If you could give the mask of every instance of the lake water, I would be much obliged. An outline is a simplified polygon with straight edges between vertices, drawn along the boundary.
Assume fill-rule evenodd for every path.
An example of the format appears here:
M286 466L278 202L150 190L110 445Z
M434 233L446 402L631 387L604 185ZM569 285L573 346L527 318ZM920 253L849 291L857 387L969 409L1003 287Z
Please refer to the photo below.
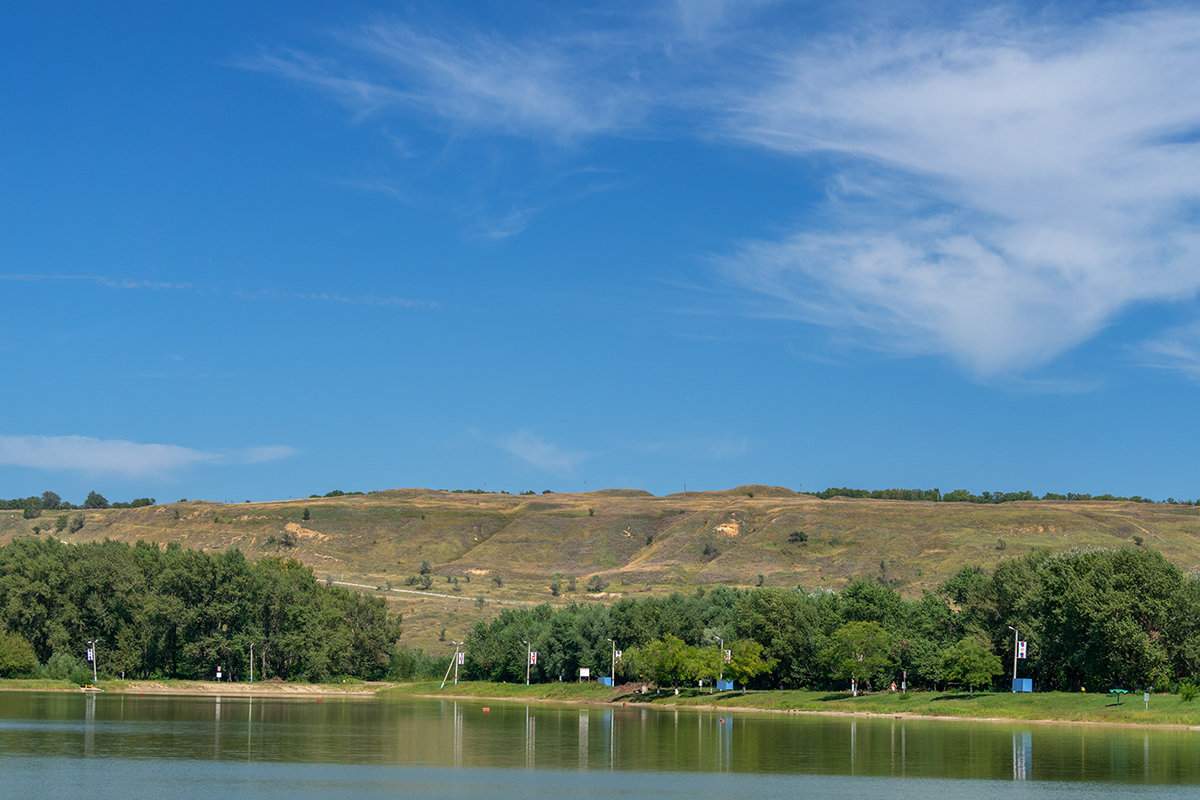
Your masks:
M177 800L226 797L307 798L606 798L885 798L930 800L972 798L1195 797L1200 789L1200 731L746 714L636 707L585 707L420 699L212 698L115 694L0 693L0 798L170 798Z

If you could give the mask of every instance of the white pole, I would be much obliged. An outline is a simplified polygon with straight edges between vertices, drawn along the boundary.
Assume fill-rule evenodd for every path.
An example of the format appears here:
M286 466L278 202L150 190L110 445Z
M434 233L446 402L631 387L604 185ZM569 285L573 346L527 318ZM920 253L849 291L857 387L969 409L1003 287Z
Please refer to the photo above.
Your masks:
M91 654L91 658L93 666L93 686L98 681L97 668L97 650L98 640L89 641L89 647Z
M452 657L452 661L451 665L448 665L447 670L444 676L441 684L440 689L444 687L449 677L450 672L452 667L456 667L457 655L457 648L456 646L455 656Z
M1007 627L1014 632L1014 646L1013 669L1013 677L1012 692L1016 693L1016 686L1018 659L1019 643L1019 633L1016 628L1009 626Z
M611 638L608 639L612 646L612 655L610 679L610 688L615 688L615 640Z
M462 642L454 642L456 649L454 659L454 684L456 687L458 680L459 651L459 648Z
M526 686L530 685L530 660L531 646L530 641L522 640L527 646L526 671Z
M719 648L719 675L718 682L723 681L723 666L725 658L725 655L723 643L723 639L718 636Z
M253 655L254 644L252 642L250 645L250 659L249 663L250 667L250 683L254 683L253 672L253 668L254 664Z

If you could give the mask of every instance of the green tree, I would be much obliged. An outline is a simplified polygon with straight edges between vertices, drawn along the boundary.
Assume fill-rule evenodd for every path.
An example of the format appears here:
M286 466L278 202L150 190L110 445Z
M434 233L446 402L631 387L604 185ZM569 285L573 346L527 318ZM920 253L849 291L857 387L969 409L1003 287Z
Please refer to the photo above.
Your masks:
M846 623L833 632L830 643L824 653L826 663L832 675L836 678L857 680L866 684L868 688L886 683L893 672L891 649L892 643L890 635L878 622L860 622Z
M965 685L972 690L976 687L990 686L993 677L1003 672L1003 666L999 657L990 651L985 643L975 636L968 636L952 646L943 654L942 661L945 677L952 684Z
M734 681L742 684L744 693L745 685L760 675L770 672L776 665L776 660L769 657L764 657L764 647L755 641L738 640L730 644L731 658L729 663L725 665L725 672Z
M11 633L0 629L0 677L10 678L17 677L32 677L36 675L38 667L37 659L32 644L18 633Z
M61 507L62 503L61 497L56 493L52 491L44 491L41 497L42 504L45 509L52 510L56 510Z
M692 677L697 660L692 648L678 637L669 634L661 639L655 639L641 647L625 652L631 668L634 672L648 681L660 687L668 684L674 688L681 682Z
M797 688L823 682L825 676L820 667L818 642L822 634L817 617L817 604L798 591L779 589L759 589L745 594L739 598L734 616L736 636L760 643L764 648L764 657L776 662L775 678L779 684L787 688Z
M95 491L91 491L85 500L83 507L87 509L105 509L109 507L109 503L107 499Z

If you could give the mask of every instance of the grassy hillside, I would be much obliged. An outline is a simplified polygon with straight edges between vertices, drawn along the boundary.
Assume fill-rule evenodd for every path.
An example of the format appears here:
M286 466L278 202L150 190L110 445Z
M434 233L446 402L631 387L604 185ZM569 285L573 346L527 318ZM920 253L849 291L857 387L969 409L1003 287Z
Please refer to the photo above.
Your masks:
M909 595L934 587L963 564L989 564L1039 548L1142 546L1155 548L1186 570L1200 568L1200 508L1135 503L1038 501L988 505L814 498L776 487L748 486L721 492L692 492L659 497L633 490L537 495L467 494L415 489L269 503L224 504L195 501L133 509L82 511L84 526L76 532L55 531L58 511L25 521L19 511L0 512L0 543L33 532L33 525L64 541L137 540L209 550L239 547L252 559L270 556L295 558L312 567L318 577L382 592L405 615L406 641L440 652L439 635L459 640L475 621L492 617L505 603L607 601L629 594L664 593L715 584L776 586L835 589L858 577L883 580ZM430 562L432 585L423 591L406 584L425 560ZM585 592L588 581L597 577L606 585L603 592ZM561 574L562 596L554 598L548 586Z

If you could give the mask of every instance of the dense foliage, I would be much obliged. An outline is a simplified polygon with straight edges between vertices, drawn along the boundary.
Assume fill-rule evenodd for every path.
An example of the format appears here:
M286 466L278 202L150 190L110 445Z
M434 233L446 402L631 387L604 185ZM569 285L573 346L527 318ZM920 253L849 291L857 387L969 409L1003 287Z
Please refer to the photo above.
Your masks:
M89 640L99 640L99 669L107 674L140 677L212 678L220 665L227 677L248 678L250 647L253 643L256 676L319 681L339 674L375 679L385 676L399 632L399 620L387 615L383 600L319 584L310 570L294 560L267 558L252 564L236 549L217 554L186 550L171 544L164 550L142 542L133 547L115 542L69 545L50 538L20 538L0 549L0 628L9 638L0 640L0 668L15 672L29 666L27 655L17 639L28 643L38 664L77 663Z
M0 510L22 510L26 519L38 517L42 511L71 510L79 508L90 509L114 509L135 508L156 505L155 499L145 497L126 502L110 502L102 495L94 491L90 492L82 505L78 506L64 500L54 491L45 491L42 495L22 498L0 499Z
M934 502L963 502L979 504L996 504L1021 501L1110 501L1154 503L1153 499L1137 496L1118 496L1107 493L1095 495L1084 493L1060 493L1048 492L1039 497L1027 490L1014 492L986 491L976 494L962 488L944 493L937 489L857 489L846 487L831 487L821 491L805 493L823 499L830 499L835 497ZM1167 498L1166 504L1200 505L1200 500L1192 501Z
M576 679L580 667L590 667L593 675L609 675L614 645L626 655L616 663L617 679L643 679L666 686L712 678L714 669L761 687L845 689L853 677L863 687L883 688L906 677L913 687L1006 687L1013 661L1014 627L1030 649L1018 669L1040 689L1166 687L1200 676L1200 577L1186 575L1156 552L1135 548L1034 554L1002 562L991 575L975 567L964 568L942 586L918 599L904 599L893 589L873 581L858 580L839 593L762 588L750 590L723 588L661 598L625 599L613 605L577 604L558 608L506 609L490 623L479 623L467 638L465 676L477 680L524 681L527 648L540 654L529 675L536 681ZM719 640L734 656L721 667Z

